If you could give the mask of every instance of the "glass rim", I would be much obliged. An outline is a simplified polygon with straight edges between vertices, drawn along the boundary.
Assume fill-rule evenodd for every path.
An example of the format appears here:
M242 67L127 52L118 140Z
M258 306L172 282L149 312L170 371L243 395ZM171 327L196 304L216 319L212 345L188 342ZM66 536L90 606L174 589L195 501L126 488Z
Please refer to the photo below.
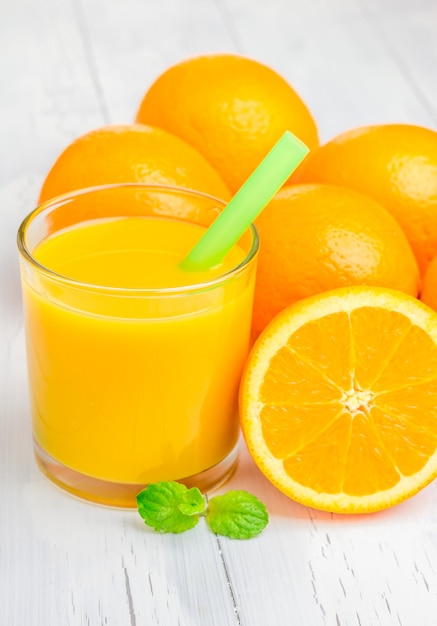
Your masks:
M240 263L231 269L209 280L174 287L150 288L136 288L118 287L85 282L77 280L56 272L37 261L33 256L26 243L26 235L28 227L36 217L53 207L63 204L76 197L113 189L131 188L180 194L210 200L223 207L226 206L226 202L206 193L188 188L167 185L135 182L121 182L87 187L60 194L39 204L23 218L17 232L17 243L18 251L24 260L45 277L73 288L114 295L143 296L182 295L188 293L212 289L237 276L242 273L256 255L259 248L259 236L255 225L251 224L248 229L251 233L252 239L250 248ZM179 217L173 217L182 221L189 221ZM160 215L164 218L173 216Z

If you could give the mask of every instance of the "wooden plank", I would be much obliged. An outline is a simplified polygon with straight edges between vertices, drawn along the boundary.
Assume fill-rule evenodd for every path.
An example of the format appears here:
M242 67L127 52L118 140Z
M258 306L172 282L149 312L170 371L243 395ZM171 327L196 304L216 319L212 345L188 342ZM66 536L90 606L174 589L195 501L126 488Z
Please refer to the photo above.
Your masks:
M83 38L88 41L88 45L110 113L111 123L129 123L133 122L141 100L146 90L155 78L170 65L197 54L234 49L234 43L216 3L212 0L165 0L153 3L128 0L121 3L98 0L82 3L78 0L76 4L80 8Z
M404 0L400 3L381 3L376 0L364 0L368 17L386 49L387 54L397 66L405 81L421 103L427 114L423 121L412 119L418 123L423 123L437 129L437 84L431 75L431 69L437 65L437 5L431 0L420 0L414 4Z
M228 567L230 579L235 581L236 597L242 624L254 626L277 623L323 625L337 624L352 626L372 625L433 626L437 609L436 575L437 547L433 523L437 513L437 483L433 484L408 501L392 509L371 515L343 516L312 510L292 501L271 486L260 472L243 445L238 471L225 488L243 488L257 495L268 507L270 518L269 525L260 536L247 542L237 542L222 538L220 542Z
M80 134L103 123L103 115L70 3L53 0L44 0L43 6L24 0L16 0L3 6L2 25L2 43L8 53L2 56L0 70L3 84L8 86L7 97L3 97L1 103L0 131L4 144L8 146L9 158L3 159L1 174L4 180L10 181L21 176L37 175L42 179L54 160L67 144Z

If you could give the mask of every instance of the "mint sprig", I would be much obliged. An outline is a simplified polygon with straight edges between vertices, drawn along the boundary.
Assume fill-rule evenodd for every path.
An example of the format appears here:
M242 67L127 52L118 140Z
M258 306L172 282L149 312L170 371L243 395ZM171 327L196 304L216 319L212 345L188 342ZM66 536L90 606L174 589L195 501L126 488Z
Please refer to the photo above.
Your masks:
M137 495L138 511L146 524L161 533L180 533L190 529L197 525L200 516L204 516L209 527L214 533L236 539L246 539L256 536L264 529L268 522L268 513L265 505L253 495L243 490L229 491L223 495L213 496L208 503L205 496L196 488L189 489L183 484L173 481L163 481L149 485Z
M196 487L188 490L186 486L173 481L163 481L151 484L137 495L138 510L145 523L153 528L158 532L166 532L181 533L194 527L198 522L200 513L204 511L206 504L206 499Z

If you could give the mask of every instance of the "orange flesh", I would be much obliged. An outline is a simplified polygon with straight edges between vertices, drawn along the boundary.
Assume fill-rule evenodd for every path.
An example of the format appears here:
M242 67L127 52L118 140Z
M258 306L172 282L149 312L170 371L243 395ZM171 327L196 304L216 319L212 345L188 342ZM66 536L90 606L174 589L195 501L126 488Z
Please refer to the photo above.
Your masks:
M334 493L342 492L351 496L362 496L391 488L405 476L413 475L424 466L437 447L437 347L426 332L413 325L409 319L400 313L376 307L362 307L350 312L334 313L303 325L272 358L260 391L262 432L267 446L274 457L282 460L285 471L294 481L317 492ZM394 338L388 351L384 339L387 335Z

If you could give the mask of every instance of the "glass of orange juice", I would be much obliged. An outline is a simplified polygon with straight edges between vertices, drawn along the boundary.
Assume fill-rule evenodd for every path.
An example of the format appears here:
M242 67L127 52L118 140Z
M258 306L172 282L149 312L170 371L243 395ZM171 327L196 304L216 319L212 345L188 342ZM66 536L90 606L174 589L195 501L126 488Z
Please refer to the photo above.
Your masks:
M218 266L199 272L182 271L179 264L223 207L222 201L190 190L140 184L120 184L86 189L61 196L38 207L22 222L18 234L35 457L42 471L55 483L79 497L112 506L136 507L136 495L147 483L172 479L207 490L224 481L236 466L239 434L237 399L240 376L248 352L258 241L256 230L252 226Z

